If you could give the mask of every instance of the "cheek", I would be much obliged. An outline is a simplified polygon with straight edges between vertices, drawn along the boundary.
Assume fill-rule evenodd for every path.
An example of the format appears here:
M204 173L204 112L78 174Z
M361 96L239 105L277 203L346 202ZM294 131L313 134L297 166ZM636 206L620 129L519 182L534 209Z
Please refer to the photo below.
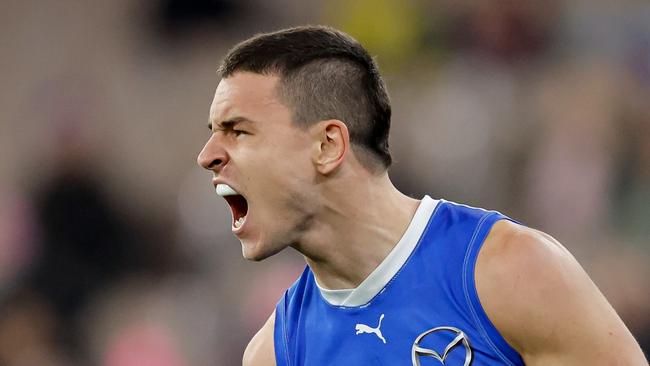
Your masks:
M308 204L309 193L313 185L313 179L308 166L302 166L297 162L290 159L285 159L281 161L274 160L268 162L268 165L258 165L254 180L249 183L255 185L256 196L260 205L260 215L277 223L287 223L294 220L296 215L299 215Z
M255 166L265 172L286 179L297 178L304 175L313 169L310 151L304 141L291 141L289 138L286 142L276 141L265 147L260 147L256 153L257 159Z
M260 208L264 207L262 215L280 219L282 215L286 220L288 213L294 211L291 206L303 199L315 180L315 170L311 161L310 152L307 148L306 143L302 140L287 138L286 141L260 141L255 148L248 151L245 157L246 163L246 172L242 171L245 183L251 193L255 196Z

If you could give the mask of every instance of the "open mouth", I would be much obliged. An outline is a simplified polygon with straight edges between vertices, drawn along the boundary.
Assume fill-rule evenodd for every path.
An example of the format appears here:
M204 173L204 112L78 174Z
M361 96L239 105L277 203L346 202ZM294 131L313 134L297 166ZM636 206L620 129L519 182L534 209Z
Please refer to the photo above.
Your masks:
M240 194L236 195L224 196L224 198L228 203L231 209L233 220L233 226L238 229L244 222L246 216L248 212L248 205L246 199Z
M245 221L248 210L248 204L246 198L242 195L237 192L231 187L225 184L218 184L216 188L216 193L221 196L226 200L230 207L232 215L233 221L232 225L236 229L240 228Z

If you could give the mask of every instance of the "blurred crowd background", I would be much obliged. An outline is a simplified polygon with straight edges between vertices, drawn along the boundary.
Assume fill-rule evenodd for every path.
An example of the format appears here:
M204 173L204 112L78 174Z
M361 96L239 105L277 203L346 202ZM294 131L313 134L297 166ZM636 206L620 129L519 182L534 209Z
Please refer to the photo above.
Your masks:
M396 161L390 175L400 189L415 197L428 195L499 210L527 224L551 233L575 254L648 353L650 346L650 3L646 0L409 0L114 0L108 1L0 0L0 236L0 364L4 366L150 366L237 365L248 340L273 310L275 302L305 265L301 256L289 250L259 264L242 260L240 244L230 235L230 209L213 191L209 174L196 166L196 156L208 137L208 109L218 80L215 71L224 53L236 43L255 33L300 24L329 24L351 33L375 55L389 87L394 111L391 146Z

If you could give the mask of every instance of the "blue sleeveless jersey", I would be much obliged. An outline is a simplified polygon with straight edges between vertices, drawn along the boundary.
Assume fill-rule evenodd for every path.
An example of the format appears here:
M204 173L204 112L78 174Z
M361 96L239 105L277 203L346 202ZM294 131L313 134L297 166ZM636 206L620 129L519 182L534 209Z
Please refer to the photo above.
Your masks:
M424 366L428 365L465 366L502 365L524 365L522 358L505 340L490 321L479 302L474 279L474 270L478 253L493 224L506 217L497 212L478 209L441 200L436 207L410 256L388 283L365 305L353 307L332 305L323 298L309 266L277 304L274 335L277 366L326 365L346 366L373 365L397 366L402 365Z

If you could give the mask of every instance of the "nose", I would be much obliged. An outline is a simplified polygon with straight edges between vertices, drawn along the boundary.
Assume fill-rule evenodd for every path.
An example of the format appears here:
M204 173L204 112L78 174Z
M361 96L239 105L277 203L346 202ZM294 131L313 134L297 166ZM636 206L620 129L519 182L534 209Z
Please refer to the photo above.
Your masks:
M213 134L207 142L199 154L197 158L197 163L205 169L214 171L214 172L218 173L228 161L228 155L226 151L221 144L217 143L217 134Z

